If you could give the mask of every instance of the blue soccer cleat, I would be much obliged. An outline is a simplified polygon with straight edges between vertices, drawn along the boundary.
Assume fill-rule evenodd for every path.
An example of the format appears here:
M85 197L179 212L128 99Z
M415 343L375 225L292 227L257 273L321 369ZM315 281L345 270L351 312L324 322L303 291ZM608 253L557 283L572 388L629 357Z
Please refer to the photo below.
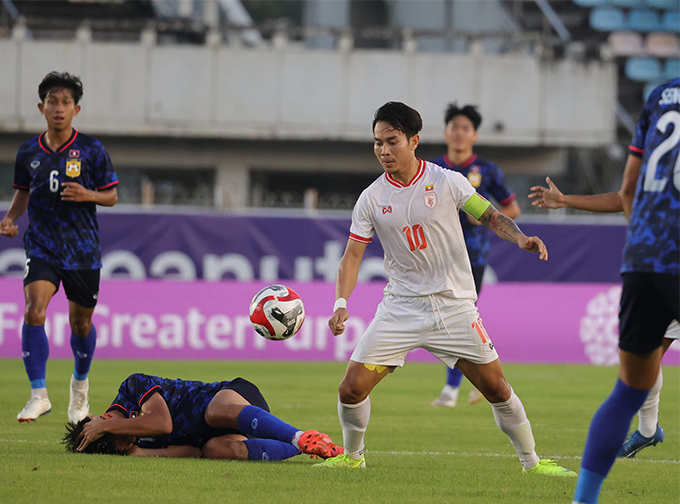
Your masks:
M639 430L634 431L625 442L619 451L616 457L634 458L640 450L648 446L655 446L664 440L665 434L662 428L657 423L657 427L656 431L652 437L646 437L642 436Z

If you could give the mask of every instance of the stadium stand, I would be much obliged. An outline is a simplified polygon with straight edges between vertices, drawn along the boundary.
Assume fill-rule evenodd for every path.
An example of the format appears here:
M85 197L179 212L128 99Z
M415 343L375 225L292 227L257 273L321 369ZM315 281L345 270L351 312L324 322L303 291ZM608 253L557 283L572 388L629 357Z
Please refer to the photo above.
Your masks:
M646 57L632 57L627 60L625 66L625 74L629 79L642 82L655 81L660 79L662 75L662 68L658 59Z
M650 55L661 58L674 58L680 55L680 42L677 36L666 33L651 33L646 38L644 50ZM633 53L630 55L637 55Z
M661 26L658 14L655 11L646 9L635 9L630 12L628 18L628 28L632 30L647 33L658 31L661 29Z
M646 49L648 51L643 44L643 39L642 35L636 32L613 31L608 35L607 42L611 48L613 56L639 56L645 54Z
M665 31L670 32L680 33L680 13L677 11L667 11L662 15L661 29Z
M627 25L624 12L621 9L609 6L594 8L590 14L590 26L595 30L608 32L627 29Z

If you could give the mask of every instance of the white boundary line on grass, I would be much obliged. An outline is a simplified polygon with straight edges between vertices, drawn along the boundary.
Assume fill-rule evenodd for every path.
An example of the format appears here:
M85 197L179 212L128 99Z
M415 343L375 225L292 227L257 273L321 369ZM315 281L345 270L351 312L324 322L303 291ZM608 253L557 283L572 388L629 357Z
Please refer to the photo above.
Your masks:
M366 454L387 455L400 455L423 456L448 456L471 457L489 457L516 458L516 454L485 453L449 452L415 451L382 451L366 450ZM58 441L34 440L20 439L0 439L0 443L33 443L62 444ZM658 460L654 459L648 460L635 458L630 460L640 463L680 464L680 460L670 459ZM563 456L554 455L546 457L555 460L581 460L581 456Z
M478 457L491 457L514 458L518 456L514 454L488 453L447 452L417 451L376 451L367 449L366 454L391 455L400 455L443 456ZM670 459L657 460L653 459L649 460L633 458L634 459L628 459L637 462L672 464L680 464L680 460ZM552 455L543 457L555 460L582 460L581 456L564 456Z

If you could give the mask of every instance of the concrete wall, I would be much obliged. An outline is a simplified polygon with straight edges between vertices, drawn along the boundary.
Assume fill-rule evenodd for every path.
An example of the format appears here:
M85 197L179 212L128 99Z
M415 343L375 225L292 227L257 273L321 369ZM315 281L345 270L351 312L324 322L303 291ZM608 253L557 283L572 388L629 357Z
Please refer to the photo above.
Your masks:
M478 104L485 118L480 131L480 145L521 146L597 146L612 143L615 131L616 73L613 63L542 59L539 52L496 55L485 54L477 43L469 53L429 53L412 50L314 50L278 39L277 43L254 49L231 45L155 45L153 33L145 34L140 43L92 42L84 30L76 39L65 41L37 41L24 39L18 34L0 43L0 132L38 132L45 124L37 109L37 84L51 70L69 71L82 77L85 89L78 126L93 134L271 140L305 140L370 141L370 125L374 110L389 100L404 101L419 110L424 118L423 142L441 142L442 112L449 101Z

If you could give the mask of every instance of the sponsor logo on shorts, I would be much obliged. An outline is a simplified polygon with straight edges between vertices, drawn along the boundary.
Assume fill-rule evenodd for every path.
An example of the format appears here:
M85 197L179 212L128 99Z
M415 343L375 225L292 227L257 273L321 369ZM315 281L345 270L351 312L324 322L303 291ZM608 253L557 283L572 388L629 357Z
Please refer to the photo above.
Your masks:
M253 430L257 428L258 424L259 423L257 418L254 418L251 423L251 427Z
M22 351L22 357L25 358L29 357L30 356L30 352L28 351Z

